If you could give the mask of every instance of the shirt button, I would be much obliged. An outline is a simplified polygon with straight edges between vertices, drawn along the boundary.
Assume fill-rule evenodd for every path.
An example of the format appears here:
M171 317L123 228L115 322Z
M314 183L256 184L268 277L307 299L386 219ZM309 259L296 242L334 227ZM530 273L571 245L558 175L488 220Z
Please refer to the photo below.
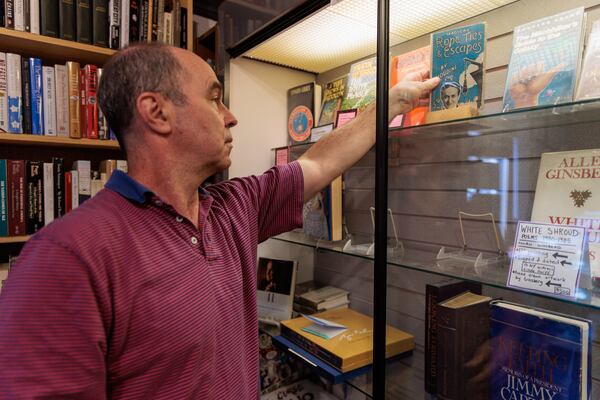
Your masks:
M163 202L159 200L156 200L155 203L156 206L162 206L163 204Z
M198 239L194 236L191 237L191 242L193 245L197 245L198 243Z
M180 223L181 221L182 223L183 219L181 216L177 216L176 219L176 221Z

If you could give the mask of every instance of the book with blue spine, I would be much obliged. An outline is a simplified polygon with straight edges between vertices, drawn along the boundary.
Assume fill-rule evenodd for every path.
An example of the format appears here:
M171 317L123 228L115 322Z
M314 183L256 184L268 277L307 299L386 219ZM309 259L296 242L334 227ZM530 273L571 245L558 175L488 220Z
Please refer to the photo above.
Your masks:
M31 119L32 122L31 127L31 133L35 135L44 135L44 129L43 115L42 102L43 89L42 78L42 63L40 59L31 57L33 58L29 58L30 86L30 97Z
M5 159L0 159L0 237L4 236L8 236L8 209L7 186L7 165Z
M572 101L582 53L585 29L584 8L580 7L514 27L513 44L504 92L503 110L508 111L514 109L549 105Z
M591 396L591 338L592 330L591 321L554 312L520 305L503 301L493 301L490 307L491 353L490 399L495 400L507 399L556 400L589 400Z
M440 77L441 83L431 92L430 110L435 111L458 107L463 104L476 103L478 108L483 104L483 83L485 64L486 34L486 23L478 23L441 32L433 33L431 37L431 49L432 53L431 66L431 77Z

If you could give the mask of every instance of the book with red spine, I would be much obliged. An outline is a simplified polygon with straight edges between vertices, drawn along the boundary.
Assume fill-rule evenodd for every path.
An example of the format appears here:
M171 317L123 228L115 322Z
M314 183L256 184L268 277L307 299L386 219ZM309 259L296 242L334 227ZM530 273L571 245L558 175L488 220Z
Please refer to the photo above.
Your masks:
M96 99L97 86L98 82L98 68L94 65L89 64L84 67L85 79L85 93L87 97L85 107L86 108L85 113L86 127L87 137L91 139L99 139L98 128L98 107Z
M79 95L80 117L80 126L81 138L87 138L87 105L86 107L87 101L86 85L87 77L86 68L84 67L79 69Z

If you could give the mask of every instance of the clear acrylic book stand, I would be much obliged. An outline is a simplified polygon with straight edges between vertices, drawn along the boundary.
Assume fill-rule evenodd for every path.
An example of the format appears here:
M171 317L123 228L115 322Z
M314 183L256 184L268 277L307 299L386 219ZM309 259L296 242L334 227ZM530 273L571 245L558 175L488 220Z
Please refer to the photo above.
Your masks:
M388 258L401 258L404 254L404 248L402 243L398 238L397 231L393 215L392 210L388 208L388 214L391 221L394 237L388 239L387 254ZM349 239L344 245L343 250L345 252L370 256L374 256L375 244L372 236L372 240L370 243L358 244L353 244L352 241L351 235L347 232ZM374 214L375 208L370 206L370 210L373 232L375 231L375 221Z

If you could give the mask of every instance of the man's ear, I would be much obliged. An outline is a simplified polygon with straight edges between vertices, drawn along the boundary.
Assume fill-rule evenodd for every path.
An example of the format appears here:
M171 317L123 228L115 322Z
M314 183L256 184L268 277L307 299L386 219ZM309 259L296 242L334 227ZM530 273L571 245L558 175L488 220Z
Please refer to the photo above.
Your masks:
M165 135L171 132L172 128L172 115L171 102L164 98L161 94L153 92L143 92L137 97L136 104L136 109L141 121L149 127L154 132Z

